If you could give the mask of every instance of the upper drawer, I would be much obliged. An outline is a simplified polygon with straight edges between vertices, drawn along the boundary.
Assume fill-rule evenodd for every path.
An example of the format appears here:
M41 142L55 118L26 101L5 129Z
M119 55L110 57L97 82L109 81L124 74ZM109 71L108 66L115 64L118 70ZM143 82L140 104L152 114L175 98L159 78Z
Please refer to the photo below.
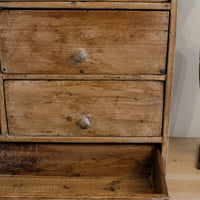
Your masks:
M1 26L0 31L0 42L1 64L3 73L33 73L37 74L41 73L56 74L78 74L82 73L89 74L158 74L162 73L166 66L166 61L168 34L169 11L88 11L28 10L3 10L0 15Z

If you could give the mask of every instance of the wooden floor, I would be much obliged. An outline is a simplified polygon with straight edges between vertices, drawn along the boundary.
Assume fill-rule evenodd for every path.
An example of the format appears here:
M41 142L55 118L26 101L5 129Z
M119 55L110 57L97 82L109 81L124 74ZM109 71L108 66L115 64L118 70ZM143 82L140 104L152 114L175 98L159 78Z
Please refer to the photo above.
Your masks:
M197 170L198 151L200 143L200 137L199 139L195 138L196 139L171 138L170 141L169 149L169 153L167 167L167 182L168 186L169 194L170 195L172 200L200 200L200 170Z

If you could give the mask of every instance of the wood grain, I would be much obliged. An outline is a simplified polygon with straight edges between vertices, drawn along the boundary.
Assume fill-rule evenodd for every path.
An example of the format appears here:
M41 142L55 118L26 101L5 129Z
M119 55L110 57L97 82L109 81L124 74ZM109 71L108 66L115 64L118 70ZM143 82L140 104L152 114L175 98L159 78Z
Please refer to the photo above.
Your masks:
M169 134L170 121L171 107L171 101L173 82L174 62L175 47L176 35L176 28L177 8L177 0L172 0L171 5L170 25L169 39L168 57L167 64L167 74L165 90L164 108L164 112L163 131L163 139L162 152L162 156L165 168L166 170L166 164L168 148Z
M115 137L117 136L111 137L68 137L46 136L45 137L41 136L36 137L38 136L31 137L29 136L11 136L3 137L5 136L0 136L0 142L38 142L61 143L121 143L119 144L126 143L162 143L162 137L144 137L146 136L138 137ZM25 135L29 135L28 133Z
M82 177L100 177L104 176L109 177L132 177L132 178L140 176L146 177L150 176L151 168L151 158L153 149L153 145L134 145L98 144L57 144L11 143L0 143L0 174L21 175L30 175L53 176Z
M152 165L153 163L153 170L154 168L153 172L152 177L155 189L155 192L158 193L163 193L167 195L165 196L168 196L168 192L167 187L165 176L162 160L160 150L156 149L153 151L155 151L153 155L154 155L153 161Z
M67 1L71 2L71 0L0 0L3 2L40 2L38 3L45 2L69 2ZM122 0L125 2L151 2L155 3L162 2L169 2L169 0ZM110 0L86 0L89 2L96 2L94 1L101 2L110 2ZM85 0L79 0L80 2ZM120 0L114 0L117 1L122 1Z
M3 10L0 15L1 27L0 47L2 70L5 73L32 73L41 74L45 73L52 74L146 74L163 74L166 66L166 59L168 30L169 12L164 11L80 11L27 10ZM74 55L78 48L83 48L87 53L87 57L84 62L78 63L74 60Z
M83 136L98 137L102 136L106 137L113 136L161 136L162 117L163 97L163 82L145 81L56 81L5 81L5 94L7 111L7 115L9 131L9 135L14 136ZM77 124L82 117L89 118L91 125L88 129L80 129Z
M34 197L61 197L78 199L83 198L93 199L98 198L115 199L122 198L126 199L141 198L152 199L156 198L161 199L163 198L168 199L167 195L163 191L155 192L151 177L154 170L152 163L154 159L160 159L155 157L155 145L103 145L63 144L30 144L0 143L0 173L5 174L0 177L0 189L0 196L10 197L14 196L19 197L33 196ZM159 170L160 165L155 169ZM7 175L12 174L12 176Z
M108 178L71 178L49 177L26 177L20 176L22 177L15 177L8 179L8 177L2 178L0 176L0 185L5 184L5 188L1 193L0 189L0 196L12 196L10 195L22 196L28 195L38 197L38 196L42 197L46 197L51 196L59 198L59 196L64 197L68 199L76 199L88 197L93 197L92 199L99 197L108 199L109 197L114 199L118 197L122 197L126 198L138 193L145 193L149 194L153 193L151 186L147 179L143 179L121 180L117 178L112 177ZM113 182L115 186L116 184L116 189L113 188L112 191L110 188ZM15 192L12 192L14 188Z
M200 142L200 138L170 138L169 143L169 153L167 165L167 182L171 199L180 200L199 200L200 194L200 170L196 169L197 163L199 146Z
M0 185L4 185L3 189L0 191L1 199L8 199L12 198L19 199L36 199L38 200L51 199L58 200L56 199L93 200L97 199L104 200L125 200L129 199L133 200L137 199L142 200L167 200L169 199L166 195L162 194L154 194L151 187L148 183L146 179L142 180L135 178L137 179L120 180L112 177L108 178L72 178L50 177L32 177L16 176L12 177L8 176L0 176ZM116 183L116 191L110 191L106 189L112 183Z
M38 9L98 9L114 9L118 10L123 9L131 10L135 9L142 10L165 10L169 11L170 9L170 4L169 2L165 3L164 2L160 3L138 2L119 1L111 2L75 2L71 1L73 2L0 2L0 6L4 9L9 9L18 8L27 9L31 8Z
M112 80L119 81L117 80L131 81L135 80L146 81L165 81L166 79L166 75L57 75L49 74L51 75L45 74L2 74L2 79L5 80L98 80Z

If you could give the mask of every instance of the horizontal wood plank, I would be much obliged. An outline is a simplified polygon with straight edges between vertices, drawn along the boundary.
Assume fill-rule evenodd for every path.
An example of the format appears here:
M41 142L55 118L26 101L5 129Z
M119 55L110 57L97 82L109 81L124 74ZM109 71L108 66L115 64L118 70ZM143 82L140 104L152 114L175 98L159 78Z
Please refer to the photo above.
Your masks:
M161 136L163 97L163 92L164 86L163 82L151 81L74 81L30 81L4 81L5 89L5 94L9 135L14 136L53 136L98 137L127 136ZM88 119L90 123L90 127L86 129L80 126L80 120Z
M3 196L12 196L10 195L22 196L28 195L38 197L38 196L43 197L53 196L56 197L63 196L74 199L75 196L77 196L77 199L87 197L93 197L95 198L98 194L98 197L111 198L122 197L126 198L127 197L131 197L131 195L139 193L153 193L150 182L146 179L133 178L132 180L121 180L118 178L111 177L109 178L65 178L53 177L49 178L41 177L40 178L34 177L30 178L20 176L22 177L10 177L10 181L8 177L3 177L5 178L0 177L0 186L4 184L5 189L1 192L0 188L0 195ZM112 188L112 186L108 187L113 183L117 183L117 189ZM11 192L14 190L16 192Z
M92 200L97 199L98 194L98 200L111 200L115 199L120 200L124 200L128 199L135 200L137 199L142 200L167 200L169 199L166 195L162 194L153 194L151 190L150 186L146 180L135 179L123 180L121 182L117 179L113 177L107 178L71 178L49 177L37 177L11 176L0 176L0 185L3 185L3 187L0 191L1 199L6 199L35 200L36 197L39 200L52 199L56 200L61 199L72 200L70 199L79 200ZM117 183L117 190L113 191L106 191L106 189L110 183Z
M1 55L1 70L5 73L17 73L24 74L28 73L35 74L130 74L165 74L167 49L168 31L169 12L163 11L91 11L41 10L3 10L0 15L1 25L0 51ZM86 56L85 60L81 62L77 61L77 53ZM81 48L82 52L79 52Z
M0 136L0 142L42 142L61 143L162 143L162 139L161 135L160 137L47 137L39 137L21 136ZM28 133L25 135L29 135Z
M0 0L3 2L17 2L15 3L22 2L33 2L36 3L34 2L38 3L37 2L41 3L46 2L71 2L71 0ZM125 3L130 2L140 2L155 3L165 2L169 2L169 0L114 0L116 1L127 2ZM88 0L85 2L111 2L111 3L114 1L108 0ZM79 0L78 2L85 1L83 0Z
M152 81L150 80L159 81L165 81L166 79L166 75L47 75L35 74L37 75L31 74L23 74L25 75L19 74L2 74L2 79L5 80L47 80L98 80L106 80L110 81L115 80L123 80L128 81L135 80L147 80Z
M74 2L76 3L70 2L20 2L9 2L5 1L7 2L0 2L0 6L6 9L13 8L38 8L43 9L41 8L48 9L46 8L53 9L128 9L128 10L132 9L151 10L170 10L170 3L152 3L144 2L146 3L139 2L141 3L135 2L120 2L122 1L116 2Z

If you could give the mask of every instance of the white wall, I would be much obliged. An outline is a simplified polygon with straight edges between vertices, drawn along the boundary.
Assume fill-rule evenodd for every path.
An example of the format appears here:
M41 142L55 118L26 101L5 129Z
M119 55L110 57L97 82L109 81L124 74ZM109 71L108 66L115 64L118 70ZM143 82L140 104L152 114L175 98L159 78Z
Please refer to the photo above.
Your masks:
M171 125L170 136L177 137L200 137L200 100L199 77L199 61L200 39L200 0L179 0L178 5L177 33L175 59L174 80L174 84L172 100L172 108Z

